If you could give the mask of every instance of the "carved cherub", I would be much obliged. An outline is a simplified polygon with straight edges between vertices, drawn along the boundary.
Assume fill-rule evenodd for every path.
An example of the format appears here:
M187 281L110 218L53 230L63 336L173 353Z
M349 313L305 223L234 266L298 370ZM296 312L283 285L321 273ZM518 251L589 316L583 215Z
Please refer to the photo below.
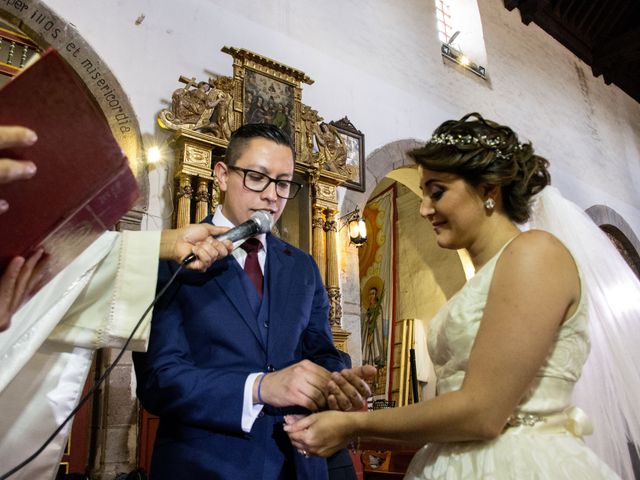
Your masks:
M353 176L354 168L347 165L347 147L335 126L323 122L316 124L315 135L319 150L320 161L323 167L327 170L349 177Z
M230 94L218 89L214 89L214 106L207 123L195 128L203 132L210 132L215 136L227 140L230 138L232 130L231 125L231 121L233 113L233 100Z
M301 149L301 153L299 161L310 165L314 163L314 137L318 122L322 120L317 111L302 103L300 112L301 114L300 132L302 141Z
M216 137L228 139L231 133L232 96L222 90L214 87L212 79L207 82L203 81L195 83L195 79L191 79L181 76L180 81L185 83L185 86L174 91L172 95L172 104L170 109L165 109L160 112L158 120L163 127L171 129L184 128L194 130L211 131Z
M174 128L194 126L201 118L203 113L207 107L208 94L211 89L211 85L207 82L202 81L195 85L195 79L186 79L182 76L180 80L185 82L185 86L174 91L172 95L172 103L171 108L162 110L158 118L166 128Z

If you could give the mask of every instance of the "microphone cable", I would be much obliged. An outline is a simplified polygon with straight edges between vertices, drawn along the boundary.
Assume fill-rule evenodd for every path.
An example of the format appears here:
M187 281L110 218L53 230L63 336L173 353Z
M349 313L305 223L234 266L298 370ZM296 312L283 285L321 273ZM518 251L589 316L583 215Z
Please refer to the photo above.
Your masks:
M120 360L136 332L150 311L173 283L178 274L183 270L184 266L196 258L191 254L180 263L179 267L166 284L156 295L154 299L144 312L133 329L130 335L122 347L116 358L100 377L94 383L90 390L81 399L77 405L59 426L41 446L30 456L25 460L7 472L0 476L0 480L5 480L23 468L35 459L51 443L64 427L75 415L79 410L94 394L98 388L103 383Z

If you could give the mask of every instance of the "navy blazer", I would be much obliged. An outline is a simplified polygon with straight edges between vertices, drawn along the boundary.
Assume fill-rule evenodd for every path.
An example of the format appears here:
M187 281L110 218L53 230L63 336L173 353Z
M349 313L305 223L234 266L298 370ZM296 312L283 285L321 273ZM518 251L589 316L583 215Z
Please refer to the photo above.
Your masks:
M183 271L154 309L148 351L134 354L138 398L148 411L161 417L154 449L151 472L151 479L201 478L206 479L273 479L284 478L327 479L326 461L319 458L305 458L296 452L282 428L282 412L265 407L248 434L241 430L241 421L245 380L250 373L281 369L307 358L332 372L345 367L333 343L328 319L329 301L317 267L310 255L268 234L265 273L265 289L269 309L262 333L249 301L244 273L232 255L217 261L204 273ZM178 266L172 262L160 262L158 288L164 286Z

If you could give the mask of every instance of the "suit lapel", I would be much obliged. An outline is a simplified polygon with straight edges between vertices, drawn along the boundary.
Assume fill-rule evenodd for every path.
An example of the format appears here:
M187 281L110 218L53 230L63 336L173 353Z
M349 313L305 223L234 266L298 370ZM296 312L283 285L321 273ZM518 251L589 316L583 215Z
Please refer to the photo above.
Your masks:
M240 277L240 270L234 257L230 255L219 262L221 267L219 274L214 275L214 279L218 285L220 289L227 297L231 303L236 309L244 322L245 322L260 344L265 346L258 328L255 315L251 308L245 292L243 283ZM236 262L235 265L230 262Z
M288 300L288 296L295 275L293 275L295 261L291 251L285 243L269 234L267 238L268 248L268 254L267 285L269 297L269 318L270 324L268 338L268 351L273 351L279 338L284 335L287 336L288 322L297 321L297 319L290 319L285 312Z

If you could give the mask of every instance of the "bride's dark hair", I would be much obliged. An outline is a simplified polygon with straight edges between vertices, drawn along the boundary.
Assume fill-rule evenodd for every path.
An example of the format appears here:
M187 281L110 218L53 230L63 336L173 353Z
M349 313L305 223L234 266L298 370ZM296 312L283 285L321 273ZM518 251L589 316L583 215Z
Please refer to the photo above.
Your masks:
M407 153L419 165L428 170L451 173L461 177L470 184L476 186L483 184L500 186L504 210L508 217L519 224L528 220L530 215L530 198L550 183L549 161L535 154L531 143L520 143L515 132L510 128L485 119L479 113L470 113L458 120L450 120L443 123L435 130L432 137L425 146Z

